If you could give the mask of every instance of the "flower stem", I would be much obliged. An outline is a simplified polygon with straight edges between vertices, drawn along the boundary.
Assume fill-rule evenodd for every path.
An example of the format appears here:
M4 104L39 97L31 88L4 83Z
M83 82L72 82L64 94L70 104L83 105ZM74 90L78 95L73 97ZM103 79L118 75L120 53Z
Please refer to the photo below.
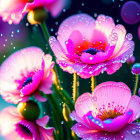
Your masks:
M56 136L58 136L59 140L64 140L62 126L61 122L63 119L62 112L60 106L58 104L56 99L53 94L48 94L50 95L45 95L47 98L49 102L50 103L53 110L53 118L56 131Z
M92 76L91 79L91 93L93 91L96 86L96 80L94 76Z
M78 86L79 86L78 83L79 85L78 80L79 78L76 72L75 74L74 72L73 77L73 99L74 103L75 103L79 95Z
M56 59L49 45L48 41L50 36L45 22L42 22L40 25L41 27L47 42L49 47L48 46L49 52L52 56L53 60L55 63L55 65L53 69L55 76L55 81L53 86L55 91L55 92L60 99L67 104L71 111L74 109L74 104L67 92L63 90L62 85L61 87L60 81L59 79L57 70L56 65Z
M138 86L139 76L137 73L136 77L135 86L134 90L133 95L136 95L137 90Z

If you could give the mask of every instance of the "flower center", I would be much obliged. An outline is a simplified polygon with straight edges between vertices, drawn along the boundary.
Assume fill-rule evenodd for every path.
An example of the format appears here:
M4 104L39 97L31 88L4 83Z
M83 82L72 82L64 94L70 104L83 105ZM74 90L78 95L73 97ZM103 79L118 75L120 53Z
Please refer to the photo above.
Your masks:
M32 82L32 77L30 77L26 79L27 80L23 82L25 83L22 84L23 87Z
M109 119L113 119L117 117L118 116L122 115L124 114L113 110L108 110L110 111L105 111L101 114L98 115L99 118L103 121Z
M94 55L97 53L97 50L94 48L90 48L88 49L84 52L89 53L91 54Z
M94 55L98 52L103 51L105 51L105 49L107 45L106 43L101 41L97 42L95 42L91 43L85 40L80 44L81 45L75 46L74 51L75 53L79 55L80 54L83 52L89 53L93 55Z
M18 134L22 137L26 139L31 139L33 137L32 133L29 128L22 124L16 124L16 130Z

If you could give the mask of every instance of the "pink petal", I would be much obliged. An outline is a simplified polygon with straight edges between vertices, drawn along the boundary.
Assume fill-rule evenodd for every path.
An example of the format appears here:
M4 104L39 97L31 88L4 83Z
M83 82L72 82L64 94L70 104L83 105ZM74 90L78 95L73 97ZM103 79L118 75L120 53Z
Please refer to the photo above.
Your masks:
M90 111L95 111L96 112L95 106L94 105L95 103L93 102L95 102L90 93L85 93L83 94L77 99L75 104L75 108L77 115L81 118Z
M74 15L70 17L63 21L63 22L60 26L58 32L58 37L57 37L60 43L63 47L63 48L67 47L65 45L65 40L66 42L69 38L72 32L76 30L80 32L82 34L83 38L84 38L89 41L91 38L93 31L95 27L95 20L90 16L86 14L76 14L78 15Z
M50 128L45 128L39 127L39 134L37 140L54 140L52 136L54 129L55 128L48 127Z
M88 140L86 139L93 140L101 140L103 139L112 140L116 139L114 140L126 140L124 139L129 140L139 140L140 138L140 132L139 134L140 127L139 129L140 123L132 123L127 125L122 129L120 130L122 131L113 132L115 133L110 133L102 131L96 132L97 133L86 134L82 136L83 140Z
M121 61L120 63L115 63L117 64L113 63L115 64L111 63L113 64L107 66L107 70L106 70L108 75L110 75L117 71L122 65Z
M70 38L66 43L66 45L68 53L72 55L73 53L74 55L74 45L72 40Z
M104 129L104 131L111 132L115 132L121 130L124 126L128 124L129 120L132 118L133 114L132 110L130 110L124 114L119 116L114 119L109 119L104 121L103 125Z
M118 38L116 46L112 56L113 57L116 55L121 48L125 39L126 31L123 25L116 25L113 29L111 34L109 38L116 34L117 34Z
M4 21L6 21L10 23L11 24L13 23L18 24L21 20L23 17L22 13L24 9L24 8L26 5L26 3L20 0L21 1L13 0L1 0L0 3L0 15Z
M21 140L21 136L20 138L19 136L15 131L15 124L21 120L22 119L20 115L17 111L17 108L15 107L9 106L11 107L8 107L4 109L0 112L0 131L1 135L9 140L13 140L13 139L17 138L17 140Z
M82 53L81 57L80 58L83 63L90 64L95 64L103 62L109 58L112 54L114 50L115 46L107 46L107 50L104 52L98 52L94 55L92 55L88 53Z
M78 123L74 125L71 129L75 132L77 136L82 137L82 138L86 136L84 135L87 135L97 132L97 130L91 129L87 127L81 123Z
M46 126L49 120L49 116L45 115L47 116L42 117L41 119L37 119L36 122L38 125L43 127Z
M62 48L61 43L60 45L59 41L57 41L55 37L53 37L53 36L49 38L49 43L51 48L58 60L65 60L68 58L66 56L67 52L66 48ZM66 39L65 41L67 41Z
M24 86L21 90L21 95L19 96L23 96L23 97L27 95L30 95L37 90L38 86L39 86L41 81L43 78L44 74L44 70L38 70L38 72L36 72L34 76L32 78L32 82Z
M48 77L45 77L45 78L42 82L39 88L39 90L43 92L45 94L51 94L52 92L51 88L53 83L54 77L54 75L52 71Z
M74 30L70 35L69 39L72 40L73 44L74 42L74 46L78 46L79 45L83 42L83 38L81 32L77 30Z
M39 7L43 7L48 11L50 12L53 17L54 17L58 16L64 7L67 1L68 0L34 0L34 2L32 3L28 3L25 11L31 10L36 8Z
M109 43L107 41L106 34L105 33L100 31L96 29L93 31L93 32L91 40L92 44L94 42L98 42L107 43L105 44Z
M106 110L107 111L117 109L117 111L122 112L124 112L130 100L131 96L131 92L128 86L123 83L119 82L115 82L111 81L109 82L105 82L97 86L94 90L92 94L96 96L94 97L97 98L97 104L99 112Z
M139 109L140 103L140 97L139 97L135 95L133 96L132 96L130 100L128 105L128 109L126 110L132 109L133 111L133 117L131 121L131 122L139 118L140 116L140 107Z
M40 95L39 91L37 91L34 93L34 97L37 98L35 99L41 102L43 102L47 101L47 99Z
M22 49L16 52L7 58L3 63L0 68L0 88L1 94L6 100L6 96L8 96L8 100L13 102L17 102L17 100L14 101L12 98L13 95L21 97L20 96L20 90L18 89L19 85L20 84L15 81L21 80L24 78L22 77L27 77L28 73L33 72L37 69L40 69L41 67L42 58L44 54L42 50L40 48L34 47L30 47L28 48Z
M100 15L97 17L96 24L96 28L97 30L102 32L103 33L108 37L110 37L108 36L112 33L111 32L115 25L113 19L110 17L102 15Z

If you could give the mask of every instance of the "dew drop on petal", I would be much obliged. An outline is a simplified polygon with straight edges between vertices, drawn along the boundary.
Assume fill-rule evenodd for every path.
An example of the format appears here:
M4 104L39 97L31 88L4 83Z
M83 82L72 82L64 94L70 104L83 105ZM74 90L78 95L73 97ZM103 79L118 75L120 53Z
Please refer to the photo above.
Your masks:
M132 130L131 132L134 136L136 134L136 130Z

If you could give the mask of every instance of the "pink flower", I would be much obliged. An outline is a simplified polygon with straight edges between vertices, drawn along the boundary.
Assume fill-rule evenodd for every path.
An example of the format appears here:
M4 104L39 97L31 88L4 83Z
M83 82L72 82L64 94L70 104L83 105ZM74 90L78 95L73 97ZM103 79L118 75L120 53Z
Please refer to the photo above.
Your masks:
M27 12L34 9L38 7L43 7L51 13L53 17L56 17L62 10L66 2L66 0L0 0L0 15L3 19L5 21L9 22L10 24L13 23L18 24Z
M72 119L77 121L78 123L73 126L72 129L79 137L83 138L83 140L101 140L105 139L110 140L119 140L123 139L130 140L136 140L140 139L140 123L132 123L132 122L140 117L140 97L139 97L135 95L131 97L131 92L128 86L121 82L115 82L109 81L111 82L105 82L97 86L94 90L92 94L92 95L89 93L85 93L80 96L77 100L75 104L75 109L76 110L71 113L71 117Z
M17 108L15 107L6 107L0 114L0 132L2 136L6 138L6 140L19 140L23 139L30 140L53 140L52 136L54 129L55 128L49 127L45 127L49 120L49 118L48 116L44 116L44 117L35 121L30 121L26 120L23 118L22 117L17 110Z
M43 51L39 48L35 47L31 47L23 49L22 49L16 52L7 58L3 63L0 68L0 93L6 101L13 103L19 103L17 102L22 101L24 102L28 100L31 95L34 95L37 100L42 101L46 101L46 98L42 97L39 93L39 90L43 92L45 94L50 94L52 93L51 89L53 81L53 72L50 70L54 67L54 62L52 62L52 57L49 55L44 55Z
M105 71L107 71L108 74L112 74L117 71L128 58L132 55L133 55L134 46L134 42L130 40L132 40L132 36L130 33L126 35L126 31L124 27L121 25L117 25L115 26L113 19L110 17L102 15L99 15L96 21L93 18L86 14L80 14L69 17L60 25L58 32L57 40L56 41L55 37L50 37L49 41L52 49L57 59L58 64L60 65L63 70L72 73L76 72L77 73L83 78L88 78L92 76L96 76Z

